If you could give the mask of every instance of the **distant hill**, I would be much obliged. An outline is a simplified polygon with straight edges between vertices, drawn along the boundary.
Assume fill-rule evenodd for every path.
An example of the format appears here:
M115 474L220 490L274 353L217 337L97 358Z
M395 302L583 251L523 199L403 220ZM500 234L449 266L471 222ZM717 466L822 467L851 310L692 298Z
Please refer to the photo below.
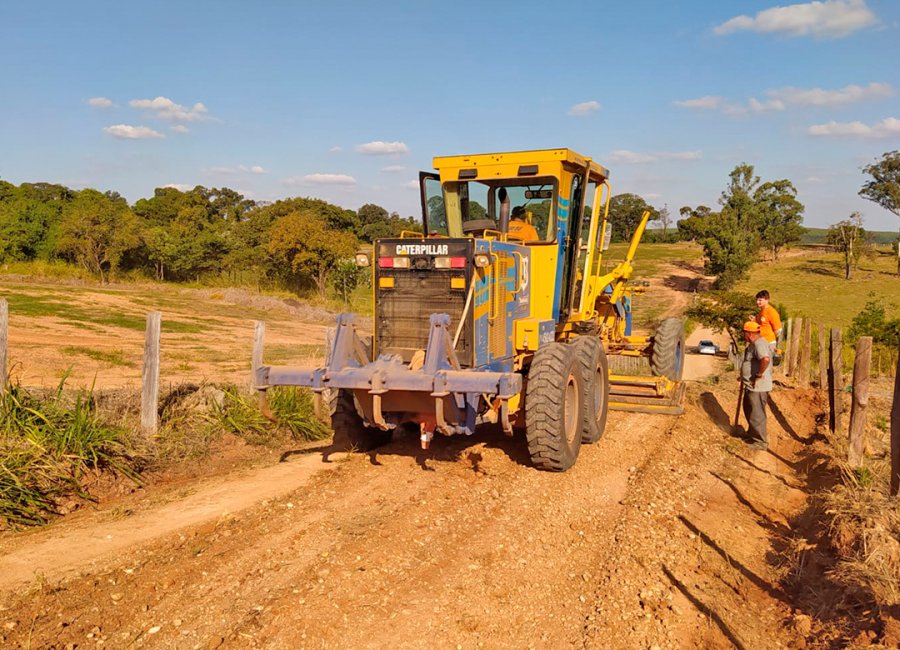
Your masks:
M801 239L801 244L820 244L825 243L828 229L826 228L807 228ZM870 231L869 233L874 239L874 243L879 244L889 244L895 242L898 236L897 232L889 231Z

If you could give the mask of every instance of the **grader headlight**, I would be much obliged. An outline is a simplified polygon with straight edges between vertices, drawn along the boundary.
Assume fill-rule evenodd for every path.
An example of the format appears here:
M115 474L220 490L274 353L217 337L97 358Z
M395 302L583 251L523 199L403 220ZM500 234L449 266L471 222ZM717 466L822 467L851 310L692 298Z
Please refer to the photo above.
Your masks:
M480 268L484 268L490 266L490 256L486 254L476 254L474 257L474 263L476 267Z

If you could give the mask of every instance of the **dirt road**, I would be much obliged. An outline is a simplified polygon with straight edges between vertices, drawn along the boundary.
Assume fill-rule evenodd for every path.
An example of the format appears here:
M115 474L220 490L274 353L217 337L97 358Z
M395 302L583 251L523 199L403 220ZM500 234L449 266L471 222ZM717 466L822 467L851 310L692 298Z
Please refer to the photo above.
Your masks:
M831 634L797 606L780 581L778 549L804 504L803 441L814 429L815 406L807 393L785 391L771 453L748 452L727 433L734 386L719 386L696 383L689 389L687 413L680 418L614 413L600 442L584 449L575 468L564 474L543 473L530 468L523 442L491 429L471 438L438 439L428 453L419 451L414 437L397 440L375 454L338 459L325 453L293 457L278 467L231 478L217 486L219 495L242 494L247 483L269 475L271 493L245 509L215 508L191 525L171 525L179 509L190 507L210 489L200 484L192 495L168 495L175 501L111 523L103 518L81 528L61 524L2 540L0 639L5 647L152 647L156 648L449 647L731 648L805 647L806 640ZM104 551L97 534L114 526L134 536L134 543ZM40 575L22 588L23 569L6 569L23 556ZM55 545L57 555L34 553L43 544ZM97 549L92 558L78 557L85 547Z
M870 614L854 613L854 625L815 618L829 592L814 553L791 574L791 553L809 553L819 543L805 503L817 463L813 443L819 406L814 393L781 386L773 395L769 452L750 452L733 434L729 421L736 398L736 381L716 377L725 361L691 354L686 359L689 382L683 417L612 413L603 439L583 448L576 466L564 475L539 472L530 467L524 441L489 428L470 438L438 438L427 453L419 450L416 437L400 438L371 455L337 456L326 447L289 455L285 462L149 491L64 519L41 530L0 536L0 647L8 648L387 648L800 648L882 640ZM679 311L696 287L691 268L678 268L662 283ZM712 338L700 330L690 339Z

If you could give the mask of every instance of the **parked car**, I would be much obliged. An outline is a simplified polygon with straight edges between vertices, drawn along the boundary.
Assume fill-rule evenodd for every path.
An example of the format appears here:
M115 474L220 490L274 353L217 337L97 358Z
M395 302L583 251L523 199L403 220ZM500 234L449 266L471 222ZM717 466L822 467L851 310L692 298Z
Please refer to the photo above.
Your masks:
M719 351L719 346L711 340L701 340L698 345L697 350L698 354L717 355Z

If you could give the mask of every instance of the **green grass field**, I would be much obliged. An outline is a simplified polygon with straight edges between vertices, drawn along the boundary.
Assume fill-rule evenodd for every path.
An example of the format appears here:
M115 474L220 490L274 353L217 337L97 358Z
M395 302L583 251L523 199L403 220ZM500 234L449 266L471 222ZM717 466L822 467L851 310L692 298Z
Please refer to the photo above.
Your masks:
M642 279L656 277L665 265L681 262L698 260L702 258L703 250L699 245L689 242L682 242L673 244L655 243L639 245L635 257L635 278ZM628 247L628 243L614 243L603 255L603 263L606 270L610 270L625 257Z
M750 293L766 288L772 295L772 302L785 307L789 316L805 316L832 327L847 327L873 294L888 303L888 318L900 316L900 278L896 274L896 259L893 254L883 252L860 260L859 268L854 270L851 280L845 280L842 256L836 253L814 253L782 259L777 262L762 262L753 267L747 280L740 283L735 289Z
M801 239L801 244L824 244L826 240L828 228L807 228ZM895 231L871 231L867 234L871 236L874 243L881 246L888 245L897 241L898 233Z

